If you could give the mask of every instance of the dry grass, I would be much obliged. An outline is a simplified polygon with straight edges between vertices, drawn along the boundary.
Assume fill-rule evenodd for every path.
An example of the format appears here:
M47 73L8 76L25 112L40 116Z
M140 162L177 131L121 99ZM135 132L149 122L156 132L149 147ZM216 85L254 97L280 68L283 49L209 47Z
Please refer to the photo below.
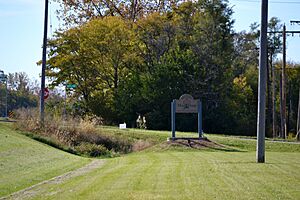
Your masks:
M57 117L47 116L47 119L45 121L44 127L41 127L38 118L38 114L37 110L20 109L16 111L16 116L18 120L16 124L16 128L20 130L28 131L36 135L32 138L36 139L39 135L38 140L43 141L47 141L47 143L53 145L51 146L59 147L63 146L63 149L71 149L70 151L75 153L82 154L89 156L110 156L116 152L119 153L128 153L132 151L133 147L133 142L124 137L116 137L112 135L108 135L103 133L95 128L96 124L100 122L94 118L78 119L69 119L67 122Z
M154 143L152 143L148 141L142 140L137 140L133 145L132 147L132 151L136 152L137 151L141 151L154 145L152 144Z
M158 148L161 150L171 150L179 148L180 149L193 150L191 149L206 150L210 150L215 151L213 150L222 151L234 151L232 152L239 151L237 149L224 145L214 142L206 138L204 138L200 140L195 138L196 139L178 139L174 141L170 140L171 141L166 141L161 143Z

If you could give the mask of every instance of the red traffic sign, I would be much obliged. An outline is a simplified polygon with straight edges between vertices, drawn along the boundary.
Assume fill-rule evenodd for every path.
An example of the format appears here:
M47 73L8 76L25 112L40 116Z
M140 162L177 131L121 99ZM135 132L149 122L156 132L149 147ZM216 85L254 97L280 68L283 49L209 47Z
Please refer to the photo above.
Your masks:
M44 91L44 99L47 99L49 96L49 92L48 88L45 88Z

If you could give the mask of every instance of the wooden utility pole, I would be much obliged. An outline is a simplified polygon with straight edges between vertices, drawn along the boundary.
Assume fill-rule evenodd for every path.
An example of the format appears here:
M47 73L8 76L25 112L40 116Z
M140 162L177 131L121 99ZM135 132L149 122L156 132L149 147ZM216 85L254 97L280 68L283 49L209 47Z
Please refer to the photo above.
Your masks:
M282 132L281 134L284 139L287 138L287 134L286 117L286 27L284 23L283 30L283 55L282 72L282 77L281 75L282 81L282 91L281 89L282 95L281 94L282 99L281 110L282 110L281 115L281 119L282 123L281 132Z
M48 0L45 0L45 7L44 24L44 28L43 45L42 63L41 86L40 99L40 121L42 128L44 125L44 106L45 82L45 77L46 59L46 55L47 41L47 37L48 19Z
M296 138L299 142L300 138L300 87L299 89L299 93L298 108L297 123L297 128L296 131L297 129L296 133L297 131Z
M300 87L299 89L299 93L298 108L297 121L296 134L296 138L299 142L300 140ZM300 25L300 21L298 20L291 20L290 23L292 24L296 24Z
M266 87L267 65L267 37L268 15L268 0L262 0L261 9L261 27L260 42L259 65L259 74L258 97L258 105L257 128L257 149L256 154L257 162L260 163L264 163L265 161L265 122L266 94Z
M271 64L270 62L271 68L272 84L272 122L273 120L272 126L273 134L273 138L276 138L277 137L276 128L277 123L276 118L276 98L275 91L276 93L275 86L275 67L273 66L272 59L271 60Z
M282 74L280 74L280 81L279 86L280 102L280 116L281 120L280 121L280 137L283 138L284 129L283 114L283 108L282 110L283 104L283 99L282 95L283 95L282 89L283 91L282 82Z
M271 88L271 79L270 75L271 67L271 61L269 62L267 62L267 107L266 124L266 136L268 137L272 137L271 128L272 130L272 124L271 126L272 120L272 105ZM273 54L269 55L272 56L272 55ZM271 59L272 61L272 58Z
M285 138L287 137L287 133L286 114L286 34L290 34L292 35L296 34L300 34L300 31L286 31L286 27L284 24L283 29L283 31L270 31L267 33L277 33L282 34L283 38L283 59L282 68L280 76L280 84L279 88L280 92L280 119L281 117L280 124L280 134L279 134L281 138ZM294 23L300 24L300 21L291 21L292 25ZM274 123L275 117L274 119L275 114L274 107L273 110L273 121ZM274 129L276 129L275 125L273 124L273 137L274 135ZM274 87L273 94L275 94L274 89L275 91L275 85ZM273 102L275 101L275 97L274 96ZM274 85L274 81L273 79L273 83Z

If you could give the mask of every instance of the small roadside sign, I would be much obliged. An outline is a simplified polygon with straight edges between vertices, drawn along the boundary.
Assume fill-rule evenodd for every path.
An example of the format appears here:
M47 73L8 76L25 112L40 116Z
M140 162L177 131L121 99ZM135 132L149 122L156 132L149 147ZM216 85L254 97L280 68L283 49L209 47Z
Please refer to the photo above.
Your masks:
M73 89L77 87L77 85L75 84L67 84L66 87L68 88L72 88Z
M48 98L50 93L49 92L48 88L45 88L44 91L44 99L47 99Z

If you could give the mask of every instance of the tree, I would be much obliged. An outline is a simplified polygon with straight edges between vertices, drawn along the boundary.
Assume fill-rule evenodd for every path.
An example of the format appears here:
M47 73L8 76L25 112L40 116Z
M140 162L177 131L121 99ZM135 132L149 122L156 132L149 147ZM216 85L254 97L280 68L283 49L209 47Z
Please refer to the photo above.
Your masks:
M249 32L243 31L235 34L234 37L234 53L233 70L234 76L237 77L242 74L245 74L248 69L249 71L249 68L257 68L258 64L259 50L258 52L257 43L258 33L256 29L257 29L257 24L252 24Z
M233 21L230 18L232 11L228 8L226 3L219 1L210 2L206 1L200 1L196 3L190 2L182 3L171 12L164 14L155 13L142 20L138 21L138 32L143 45L141 49L144 60L148 70L145 76L146 89L149 93L147 97L151 110L147 112L149 127L153 128L164 129L169 128L169 105L172 99L178 98L182 93L190 93L196 98L208 99L216 101L226 95L225 91L229 88L231 80L231 65L233 46L232 34L231 30ZM215 120L214 116L210 116L212 120ZM159 124L157 127L151 126ZM156 102L157 108L154 107Z
M87 22L92 19L99 18L103 18L107 16L116 16L126 20L132 21L136 21L152 13L164 13L172 10L173 7L176 7L179 1L177 0L173 1L169 1L165 0L158 1L150 0L152 1L138 0L83 0L52 0L60 4L60 8L57 12L59 18L63 20L68 27L74 25L83 24Z
M38 94L35 87L32 86L34 85L32 82L28 77L28 75L24 72L18 72L14 73L9 73L8 76L8 90L7 99L8 111L12 111L17 109L20 108L24 108L37 107L38 103ZM1 84L0 92L1 94L0 96L3 97L5 93L5 88L3 84ZM0 111L4 110L5 103L3 98L1 98Z
M300 77L300 66L299 64L287 63L287 69L286 67L287 77L287 123L288 133L292 133L296 135L297 133L297 120L298 120L297 116L298 112L297 110L299 102L299 97Z
M106 18L93 20L79 27L76 27L64 32L58 32L53 40L49 41L50 51L47 66L48 71L47 75L51 77L52 85L58 85L62 83L73 83L78 85L75 91L78 97L83 99L83 108L88 112L90 111L102 116L108 115L111 118L116 112L115 107L117 94L120 81L124 79L133 71L140 61L135 49L136 45L134 32L130 30L131 26L121 19L117 17L108 17ZM102 102L100 108L98 102Z
M255 127L255 116L247 112L255 113L256 108L257 84L257 43L259 34L254 25L249 33L243 32L236 34L231 30L234 22L231 18L232 10L225 1L218 0L214 1L202 0L196 2L146 1L88 1L59 1L63 6L67 6L65 22L70 21L71 28L57 33L54 39L49 42L50 50L47 73L55 85L62 83L74 83L79 86L74 90L74 94L87 112L92 112L104 118L106 122L117 123L126 121L128 125L133 125L139 114L146 116L147 127L151 129L170 129L170 102L185 93L189 93L195 98L199 98L203 101L204 117L204 130L208 132L223 132L253 134L251 127ZM179 129L187 127L191 130L196 129L194 121L196 116L185 118L179 116L180 120L177 124ZM162 6L153 7L157 3Z

